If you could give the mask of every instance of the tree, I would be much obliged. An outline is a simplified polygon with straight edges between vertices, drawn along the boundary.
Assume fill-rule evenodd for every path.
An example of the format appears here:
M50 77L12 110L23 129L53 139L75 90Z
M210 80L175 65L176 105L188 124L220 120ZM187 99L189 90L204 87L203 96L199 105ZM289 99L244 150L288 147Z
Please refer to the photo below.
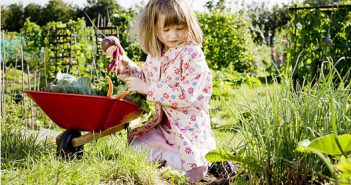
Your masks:
M263 41L270 45L274 44L274 39L275 33L284 27L289 22L290 18L288 7L285 5L282 6L276 5L270 10L266 7L264 3L260 3L262 4L257 4L248 6L247 14L248 12L248 14L251 19L252 24L251 31L252 31L254 35L254 39L257 43L261 43Z
M220 11L224 11L226 8L225 4L225 0L219 0L216 5L216 9Z
M69 5L65 3L61 0L50 0L46 7L43 10L43 14L42 12L43 18L43 23L47 23L52 21L56 21L56 22L60 21L63 22L67 22L72 19L74 14L73 11Z
M214 3L214 0L209 0L204 6L211 12L213 10L224 11L226 8L225 4L225 0L220 0L216 3Z
M304 3L305 4L309 4L313 6L329 5L331 5L335 2L347 2L344 0L305 0Z
M86 17L85 12L88 14L91 19L93 19L97 20L99 15L104 18L110 18L110 17L113 13L117 13L122 9L120 5L114 0L87 0L88 4L88 6L87 6L82 9L77 9L76 12L76 17ZM91 25L91 23L87 21L87 25Z
M24 18L30 18L31 22L33 22L42 26L44 25L44 22L42 20L42 7L39 5L35 3L29 3L24 9Z
M209 2L208 0L204 6L206 8L211 12L214 8L215 7L214 2L215 1L211 0Z
M4 29L8 30L9 31L16 31L18 32L23 25L24 21L24 11L23 6L21 3L17 3L15 4L11 4L8 8L5 13L6 13L4 21Z
M8 18L8 11L3 4L2 6L1 4L1 29L5 29L3 28L6 27L6 21Z

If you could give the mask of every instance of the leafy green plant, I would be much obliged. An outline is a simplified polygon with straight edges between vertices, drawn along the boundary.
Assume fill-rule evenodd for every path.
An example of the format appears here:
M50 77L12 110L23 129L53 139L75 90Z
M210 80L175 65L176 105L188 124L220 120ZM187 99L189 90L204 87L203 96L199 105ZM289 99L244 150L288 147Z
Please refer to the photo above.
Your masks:
M311 141L307 139L299 142L298 146L296 150L300 152L309 153L313 153L321 158L328 168L334 179L336 179L337 184L351 184L351 134L346 134L338 136L337 131L335 119L335 103L332 95L330 99L331 118L331 122L333 130L333 134L329 134L318 138ZM331 159L322 154L324 153L331 156L337 164L332 166Z
M43 46L43 39L41 35L41 29L39 25L30 21L30 18L27 18L25 22L23 27L21 28L21 32L20 32L24 37L25 45L24 49L28 51L32 50L39 51L41 46Z
M338 75L334 71L325 76L321 76L318 82L313 86L306 86L301 88L298 92L294 91L291 85L293 79L287 78L282 80L282 85L274 84L273 89L265 93L263 100L259 98L260 94L253 95L237 94L245 99L253 99L258 102L253 103L249 101L241 103L232 101L228 98L224 100L227 108L237 120L233 126L235 134L238 135L239 141L233 146L213 151L207 154L207 159L212 162L228 160L241 165L241 168L239 172L248 176L250 182L257 183L278 184L290 182L306 183L332 181L334 180L329 177L330 173L322 160L315 156L307 156L295 151L296 148L301 140L314 138L331 133L334 127L342 134L349 134L351 128L350 89L351 83L341 83L335 84L333 80ZM331 98L336 106L333 108L330 103ZM347 77L340 79L344 82ZM332 122L339 123L333 126ZM343 170L347 169L342 164Z
M63 74L59 72L56 79L57 79L56 84L50 84L47 88L46 90L52 92L59 92L77 94L93 95L94 94L94 90L92 86L91 85L90 78L86 77L76 78L74 76L66 74Z
M351 152L351 135L349 134L342 135L335 137L334 134L329 134L324 136L323 136L311 141L309 140L304 140L298 143L297 151L305 153L311 153L315 154L321 158L328 168L334 179L336 179L337 184L351 184L351 155L345 155ZM335 161L335 164L331 164L332 161ZM326 154L332 157L324 156Z

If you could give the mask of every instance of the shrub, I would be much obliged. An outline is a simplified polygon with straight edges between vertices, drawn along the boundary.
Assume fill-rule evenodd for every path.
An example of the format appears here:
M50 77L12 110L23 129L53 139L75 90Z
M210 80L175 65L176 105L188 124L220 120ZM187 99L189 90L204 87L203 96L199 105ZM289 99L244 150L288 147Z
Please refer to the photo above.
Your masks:
M206 59L210 61L209 66L214 69L223 69L233 65L233 70L241 72L250 72L255 71L253 48L251 44L253 42L250 35L250 31L248 28L249 22L245 20L241 14L224 14L221 12L213 11L209 13L199 13L197 14L200 25L204 33L204 40L203 47Z

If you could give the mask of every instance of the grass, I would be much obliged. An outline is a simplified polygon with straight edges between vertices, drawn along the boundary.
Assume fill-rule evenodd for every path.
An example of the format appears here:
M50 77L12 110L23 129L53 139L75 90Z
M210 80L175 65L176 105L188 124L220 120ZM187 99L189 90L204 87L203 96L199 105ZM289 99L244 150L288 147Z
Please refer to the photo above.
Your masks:
M214 96L211 101L211 120L214 127L226 131L228 131L234 127L239 120L240 114L243 114L244 118L247 113L241 111L243 107L247 106L250 107L256 107L261 104L267 101L266 97L267 93L271 94L277 84L269 84L265 85L261 85L257 87L253 88L249 86L245 85L240 86L240 88L236 87L236 88L224 86L220 88L220 95ZM222 91L226 93L231 92L227 96L223 96Z
M184 177L169 170L161 171L157 169L157 164L149 163L145 161L146 154L133 150L126 145L126 133L121 133L103 138L98 141L85 145L84 154L82 160L75 160L68 161L55 157L55 145L40 142L36 142L36 137L31 135L22 135L21 133L10 128L5 128L2 132L2 178L1 180L2 184L96 184L166 184L168 179L172 179L173 183L180 184L185 183Z

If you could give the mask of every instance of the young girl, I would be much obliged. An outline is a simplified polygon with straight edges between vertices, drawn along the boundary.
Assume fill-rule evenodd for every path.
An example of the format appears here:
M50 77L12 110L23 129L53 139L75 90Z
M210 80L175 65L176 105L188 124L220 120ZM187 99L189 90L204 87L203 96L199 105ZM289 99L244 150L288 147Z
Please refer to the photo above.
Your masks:
M144 9L139 24L138 37L142 50L149 55L141 69L126 56L116 37L115 42L122 55L123 70L119 69L119 76L127 76L121 79L126 82L128 90L147 95L147 100L156 103L154 116L152 120L142 127L132 130L128 136L131 146L149 150L148 159L154 161L165 161L167 166L184 171L192 183L200 180L206 175L208 168L208 163L204 157L207 152L216 148L215 139L210 125L209 110L209 102L212 91L212 77L201 48L202 40L202 33L195 16L189 5L183 0L150 0Z

